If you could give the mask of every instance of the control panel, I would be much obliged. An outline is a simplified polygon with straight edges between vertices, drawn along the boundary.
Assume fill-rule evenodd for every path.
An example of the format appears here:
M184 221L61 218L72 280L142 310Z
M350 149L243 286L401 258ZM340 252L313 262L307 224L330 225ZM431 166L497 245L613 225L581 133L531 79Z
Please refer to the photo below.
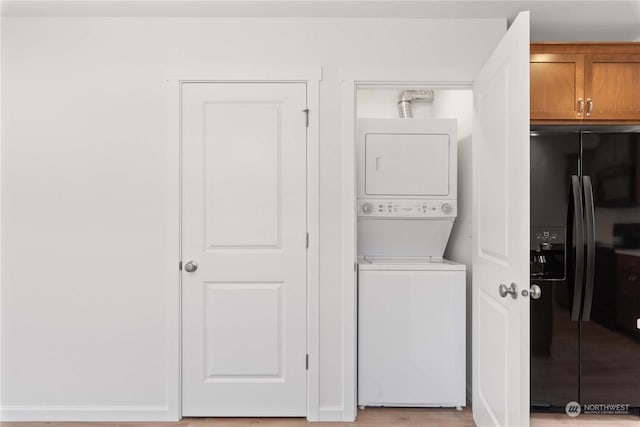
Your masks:
M455 218L457 215L457 205L455 200L401 200L395 199L391 200L379 199L358 199L358 216L363 217L390 217L421 218L448 217Z
M565 244L565 229L562 227L556 227L550 226L548 227L531 227L531 243L536 246L542 244L546 243L557 244Z

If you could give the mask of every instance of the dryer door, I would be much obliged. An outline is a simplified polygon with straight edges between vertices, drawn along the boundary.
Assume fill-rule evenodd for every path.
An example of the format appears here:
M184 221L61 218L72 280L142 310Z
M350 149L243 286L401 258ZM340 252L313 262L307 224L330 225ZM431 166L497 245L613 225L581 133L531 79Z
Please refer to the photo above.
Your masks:
M448 196L450 191L449 173L450 137L446 134L409 134L367 133L365 141L365 193L370 196Z

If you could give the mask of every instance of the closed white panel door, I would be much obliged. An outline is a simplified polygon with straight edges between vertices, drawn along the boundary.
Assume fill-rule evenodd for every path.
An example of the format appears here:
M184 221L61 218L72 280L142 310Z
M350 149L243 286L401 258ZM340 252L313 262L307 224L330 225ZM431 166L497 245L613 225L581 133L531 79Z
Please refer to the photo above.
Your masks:
M526 11L518 16L483 68L474 84L473 179L473 357L473 415L477 426L529 426L529 297L521 292L529 289L529 18ZM509 293L498 292L501 283Z
M182 414L186 416L306 416L306 124L306 85L302 83L182 83L182 348Z
M365 171L366 177L365 190L368 195L405 195L409 196L432 195L446 196L449 192L449 135L425 134L367 134L365 144L366 158Z

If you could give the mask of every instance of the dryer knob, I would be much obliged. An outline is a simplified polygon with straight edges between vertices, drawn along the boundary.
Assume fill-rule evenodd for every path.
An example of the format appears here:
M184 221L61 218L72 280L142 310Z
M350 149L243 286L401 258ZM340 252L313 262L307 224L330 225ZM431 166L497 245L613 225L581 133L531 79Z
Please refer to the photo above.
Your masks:
M453 210L453 209L452 205L448 203L444 203L441 208L442 212L445 214L451 214Z
M374 209L373 205L370 203L365 203L362 205L362 209L363 213L368 214L372 213Z

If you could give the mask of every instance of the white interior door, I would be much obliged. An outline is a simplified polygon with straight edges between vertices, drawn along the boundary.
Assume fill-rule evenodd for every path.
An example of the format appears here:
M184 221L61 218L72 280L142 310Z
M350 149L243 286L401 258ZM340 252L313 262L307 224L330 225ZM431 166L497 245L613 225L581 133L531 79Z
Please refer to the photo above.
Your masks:
M306 124L306 85L302 83L182 83L182 90L182 323L182 414L186 416L306 416Z
M519 14L479 74L474 84L473 179L473 366L473 415L477 426L527 426L529 422L529 297L522 294L522 290L529 289L529 43L529 13L524 12ZM518 288L516 294L503 297L499 294L499 284L512 285Z

